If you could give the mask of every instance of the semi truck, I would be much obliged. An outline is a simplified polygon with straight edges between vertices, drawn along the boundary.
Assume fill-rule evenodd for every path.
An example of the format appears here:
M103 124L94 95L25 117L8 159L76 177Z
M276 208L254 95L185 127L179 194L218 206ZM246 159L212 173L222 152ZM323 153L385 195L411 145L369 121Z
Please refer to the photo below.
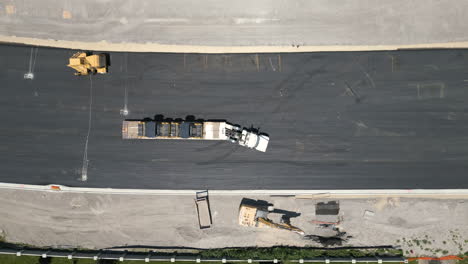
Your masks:
M213 140L230 141L238 144L242 146L264 152L266 151L269 141L269 136L263 133L258 133L256 130L243 128L237 125L233 125L224 121L194 121L180 120L176 121L170 120L153 120L149 119L139 120L127 120L123 120L122 129L122 139L138 139L171 140Z

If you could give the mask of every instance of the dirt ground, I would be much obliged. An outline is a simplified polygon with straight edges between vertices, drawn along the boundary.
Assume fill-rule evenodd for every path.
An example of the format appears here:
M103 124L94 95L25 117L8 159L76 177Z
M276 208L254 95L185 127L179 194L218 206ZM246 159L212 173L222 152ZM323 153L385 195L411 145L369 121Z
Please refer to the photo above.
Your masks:
M84 0L77 2L73 1L49 0L37 1L10 0L0 2L0 37L16 37L16 43L24 43L21 38L37 39L37 42L47 41L53 45L60 45L59 41L75 42L118 43L121 50L129 51L134 49L133 45L142 43L141 48L157 52L171 52L173 45L193 46L191 50L181 46L181 52L194 52L197 46L208 46L210 50L223 46L246 47L248 51L252 47L295 47L290 50L306 46L344 46L351 48L356 46L403 45L441 43L464 42L468 40L465 15L468 11L467 1L445 0L396 0L392 1L378 0L342 0L338 2L323 0L293 2L274 0L252 1L247 0L229 1L205 1L195 4L189 0L113 0L110 8L108 0Z
M0 217L0 233L6 241L40 246L96 248L143 245L147 246L208 248L281 245L302 246L321 246L318 243L292 232L268 228L251 228L238 225L238 211L241 200L247 198L264 200L274 204L274 208L300 213L298 217L291 218L291 224L301 228L308 235L323 233L323 230L310 221L318 219L315 213L315 203L331 199L296 199L292 197L278 197L262 196L252 197L219 195L210 197L213 224L212 228L199 230L194 198L190 196L124 195L105 195L14 190L2 190L0 197L1 212ZM375 199L338 199L340 210L339 215L342 220L338 227L350 237L342 246L376 246L389 245L400 246L408 256L418 256L425 255L438 256L468 251L468 200L455 199L393 198L379 198Z

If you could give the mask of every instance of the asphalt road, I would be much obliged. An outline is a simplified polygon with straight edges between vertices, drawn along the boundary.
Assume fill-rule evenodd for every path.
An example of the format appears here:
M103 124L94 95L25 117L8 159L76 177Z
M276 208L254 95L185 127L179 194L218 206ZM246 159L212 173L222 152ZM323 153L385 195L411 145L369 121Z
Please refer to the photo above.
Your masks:
M413 51L348 53L270 54L255 55L133 54L111 53L110 74L90 77L73 76L73 70L65 66L73 51L40 48L32 60L34 80L25 80L22 75L28 71L31 47L0 46L1 85L0 108L0 158L0 182L122 188L204 189L303 189L394 188L468 188L468 50ZM248 127L253 126L270 135L270 146L265 154L226 142L164 141L125 141L121 139L121 123L124 118L119 111L124 108L126 99L130 113L127 118L145 118L159 114L175 118L190 115L206 119L222 119ZM87 154L87 182L80 181L89 124L89 105L92 97L91 118Z

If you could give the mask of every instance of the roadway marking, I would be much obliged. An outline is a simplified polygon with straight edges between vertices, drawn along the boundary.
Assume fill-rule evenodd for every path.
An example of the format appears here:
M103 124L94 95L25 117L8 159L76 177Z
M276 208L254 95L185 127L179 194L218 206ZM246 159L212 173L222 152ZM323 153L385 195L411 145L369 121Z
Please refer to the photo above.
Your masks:
M81 181L87 181L88 177L88 167L89 163L88 154L88 146L91 129L92 123L92 112L93 94L93 90L92 75L89 75L90 83L90 90L89 105L88 128L85 143L84 153L83 156L83 162L81 172Z
M400 69L400 60L398 55L387 55L390 57L391 61L391 71L394 72L399 71Z
M432 69L437 71L438 69L439 71L439 67L437 65L431 64L426 64L428 65L424 65L424 67Z
M259 63L259 56L257 53L255 56L255 60L257 72L259 72L260 67L258 66L260 66Z
M228 66L232 66L232 62L230 58L232 58L228 55L223 55L224 59L224 68L227 68Z
M34 73L36 61L37 61L38 49L38 47L32 47L30 53L29 63L28 70L23 76L24 79L32 81L35 77ZM34 92L34 96L39 96L37 86L33 86Z
M34 80L34 71L37 58L38 50L38 48L32 47L30 53L29 63L28 72L23 75L24 79Z
M126 116L129 114L128 103L128 53L125 53L124 56L124 60L123 64L125 72L124 79L125 77L124 88L124 107L120 110L120 114L124 116Z
M278 64L279 72L282 72L282 59L281 54L278 54Z
M276 71L276 69L273 65L271 58L270 56L269 58L269 62L271 67L273 71Z
M196 54L188 54L184 53L182 58L183 70L185 72L192 72L192 70L202 69L206 71L211 63L211 69L232 71L235 72L243 72L247 71L252 72L260 72L264 71L283 72L282 58L281 55L263 56L261 54L247 55L227 55L223 54L218 55Z
M282 72L282 59L280 54L279 54L275 57L268 57L268 60L271 68L274 72L279 71L277 72ZM272 62L275 61L275 63Z
M346 91L345 89L345 94L348 94L354 97L355 97L355 101L356 103L360 103L362 99L362 98L350 85L346 82L345 81Z
M389 55L389 56L391 59L391 71L394 72L395 70L395 56L393 55Z
M425 83L421 84L421 83L416 84L417 94L418 99L422 100L426 99L437 98L444 98L446 93L445 90L446 86L445 83L441 82L434 82L430 83Z
M362 71L365 75L368 80L369 80L372 87L372 88L376 88L375 84L373 79L367 71L359 64L360 67Z
M205 55L204 58L204 68L205 70L208 69L208 55Z

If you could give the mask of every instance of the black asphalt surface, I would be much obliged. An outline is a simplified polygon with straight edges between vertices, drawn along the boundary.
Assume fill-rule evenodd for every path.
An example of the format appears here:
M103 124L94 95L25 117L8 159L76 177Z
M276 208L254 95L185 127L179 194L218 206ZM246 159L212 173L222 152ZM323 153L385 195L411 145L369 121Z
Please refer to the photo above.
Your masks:
M0 133L0 182L96 187L184 189L327 189L440 188L468 188L468 50L449 50L345 53L267 54L254 55L136 54L110 53L111 65L109 74L90 77L73 75L73 70L64 66L75 51L39 48L33 72L34 80L25 80L22 75L28 71L31 47L0 45L1 84L0 111L1 128ZM124 107L126 89L128 94L129 118L141 119L159 114L175 118L191 115L205 119L221 119L248 127L253 126L270 135L270 146L265 154L226 142L182 141L125 141L121 139L121 123L124 118L119 111ZM90 90L92 94L92 115L88 151L88 181L80 181L89 117Z

